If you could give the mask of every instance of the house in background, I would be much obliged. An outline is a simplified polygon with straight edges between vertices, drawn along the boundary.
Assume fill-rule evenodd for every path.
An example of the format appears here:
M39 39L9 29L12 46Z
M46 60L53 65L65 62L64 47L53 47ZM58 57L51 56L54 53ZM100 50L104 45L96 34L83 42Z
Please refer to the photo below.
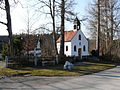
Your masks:
M79 20L76 16L76 19L74 21L74 27L73 25L74 29L73 30L67 31L64 32L64 52L66 56L79 56L80 57L88 55L88 40L87 39L81 30L81 25ZM60 37L57 41L57 45L58 53L60 52L60 42L61 38Z

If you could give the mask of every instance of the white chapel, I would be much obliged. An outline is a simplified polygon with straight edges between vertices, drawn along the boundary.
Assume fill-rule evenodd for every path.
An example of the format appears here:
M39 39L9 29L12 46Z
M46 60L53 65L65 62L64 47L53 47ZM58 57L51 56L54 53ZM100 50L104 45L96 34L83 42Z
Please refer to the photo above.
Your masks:
M64 52L66 56L78 56L82 57L83 56L87 56L88 54L88 40L87 39L81 30L81 24L78 18L76 17L74 21L74 23L73 30L67 31L64 32ZM60 42L61 38L60 37L57 41L57 44L58 54L60 50Z

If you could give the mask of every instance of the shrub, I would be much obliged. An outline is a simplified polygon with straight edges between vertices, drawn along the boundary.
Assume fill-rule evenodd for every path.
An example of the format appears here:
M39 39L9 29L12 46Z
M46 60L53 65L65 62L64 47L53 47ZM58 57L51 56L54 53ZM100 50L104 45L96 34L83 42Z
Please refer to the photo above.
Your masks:
M91 52L92 56L97 56L98 55L98 51L96 50L92 50Z
M3 58L3 60L5 60L5 56L9 56L9 51L10 49L8 44L4 44L3 49L1 53Z

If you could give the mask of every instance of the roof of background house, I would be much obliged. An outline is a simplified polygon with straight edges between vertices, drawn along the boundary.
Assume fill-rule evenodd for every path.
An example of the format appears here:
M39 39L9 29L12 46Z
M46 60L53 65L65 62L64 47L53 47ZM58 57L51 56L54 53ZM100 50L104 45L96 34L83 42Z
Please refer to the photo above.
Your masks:
M71 31L65 31L64 34L64 41L66 42L71 41L74 36L76 35L77 31L73 30L69 30ZM61 38L57 38L59 39L55 42L60 43Z
M9 37L7 36L0 36L0 41L3 42L8 43L9 41Z

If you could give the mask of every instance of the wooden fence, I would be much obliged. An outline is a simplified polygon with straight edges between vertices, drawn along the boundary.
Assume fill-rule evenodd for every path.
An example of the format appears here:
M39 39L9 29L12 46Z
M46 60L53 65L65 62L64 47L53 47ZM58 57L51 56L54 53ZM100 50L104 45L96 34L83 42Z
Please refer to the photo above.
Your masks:
M45 57L37 57L31 56L33 57L29 56L31 57L16 57L10 58L9 56L8 61L8 65L6 66L10 67L23 66L39 66L52 65L58 64L58 57L51 57L53 56Z

